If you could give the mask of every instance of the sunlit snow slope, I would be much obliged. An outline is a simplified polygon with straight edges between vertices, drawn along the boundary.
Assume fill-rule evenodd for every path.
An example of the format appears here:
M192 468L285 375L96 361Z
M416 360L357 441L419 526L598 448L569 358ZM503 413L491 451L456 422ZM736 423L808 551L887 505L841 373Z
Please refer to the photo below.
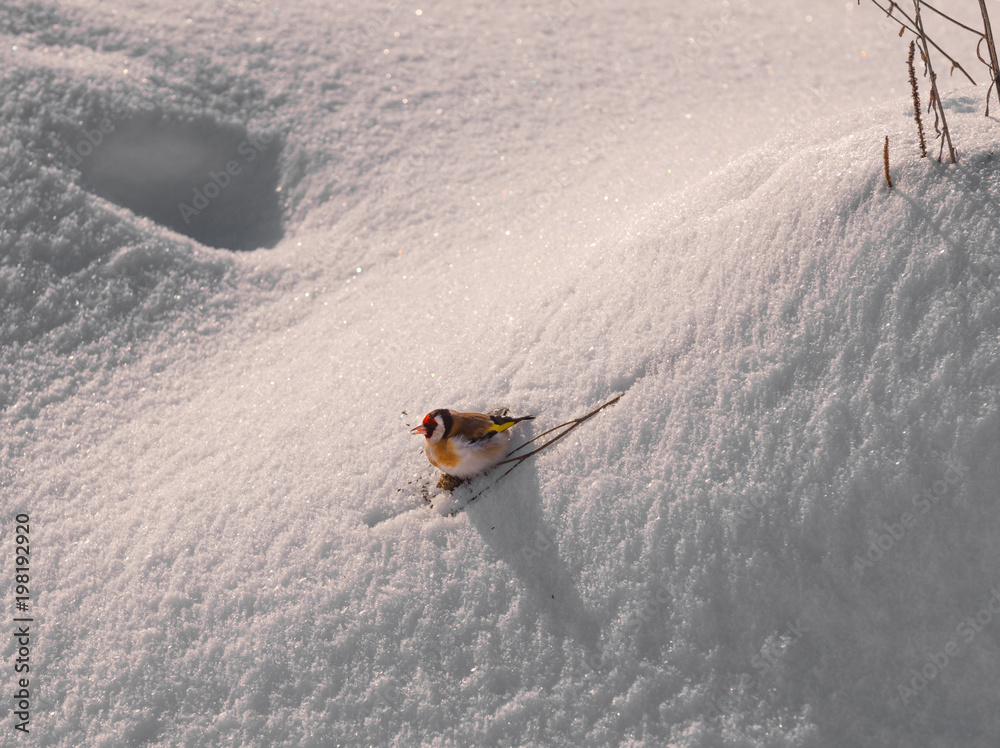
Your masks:
M488 107L466 100L485 84L444 61L477 43L432 9L393 6L358 17L344 69L320 72L310 31L284 37L294 50L249 40L241 71L212 58L214 36L200 30L207 60L176 51L203 16L161 18L168 30L139 50L137 15L99 33L85 12L4 11L24 54L3 82L0 217L0 548L8 553L15 514L32 515L32 728L19 743L46 746L386 745L995 746L1000 574L996 504L1000 459L1000 215L997 128L964 93L946 101L962 155L957 167L919 159L906 101L777 136L681 191L666 174L671 152L648 141L656 97L639 83L617 91L603 69L590 70L600 116L573 116L489 79ZM623 398L449 519L419 494L434 474L407 428L436 406L537 414L528 437L620 394ZM573 13L529 28L530 8L491 20L553 74L535 81L574 102L580 82L557 68L578 53L569 30L635 41L635 71L655 56L632 34L655 14L648 8L604 35L603 12L573 5ZM214 219L186 238L156 212L191 188L224 181L220 168L234 178L204 210ZM257 39L273 21L233 9L233 39ZM141 86L113 74L120 49L150 67ZM245 226L253 252L220 249L218 226ZM272 25L305 30L319 12L294 5ZM739 21L764 33L771 18L741 5ZM14 722L5 679L0 715L6 742ZM893 189L883 181L882 141L890 135ZM395 40L391 77L376 62ZM10 639L0 647L6 668L16 649ZM140 162L151 179L137 179L126 164ZM467 27L490 25L482 8Z

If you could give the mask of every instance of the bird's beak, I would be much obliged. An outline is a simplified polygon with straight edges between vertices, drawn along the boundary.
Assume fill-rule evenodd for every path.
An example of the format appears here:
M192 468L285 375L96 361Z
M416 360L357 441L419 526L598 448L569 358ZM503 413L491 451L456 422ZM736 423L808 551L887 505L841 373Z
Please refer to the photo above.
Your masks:
M421 424L411 429L410 433L416 435L422 435L426 436L426 428Z

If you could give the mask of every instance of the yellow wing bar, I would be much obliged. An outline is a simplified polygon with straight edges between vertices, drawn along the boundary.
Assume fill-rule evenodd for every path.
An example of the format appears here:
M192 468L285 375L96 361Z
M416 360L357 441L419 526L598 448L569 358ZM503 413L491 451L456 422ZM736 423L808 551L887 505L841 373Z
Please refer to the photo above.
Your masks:
M517 419L510 419L509 421L502 423L498 423L494 422L487 430L489 432L501 432L509 428L517 423Z

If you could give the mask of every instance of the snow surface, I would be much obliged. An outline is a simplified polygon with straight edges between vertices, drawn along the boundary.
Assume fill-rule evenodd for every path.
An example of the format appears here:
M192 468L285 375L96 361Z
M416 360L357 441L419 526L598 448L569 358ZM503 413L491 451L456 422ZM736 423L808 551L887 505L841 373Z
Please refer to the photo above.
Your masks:
M33 709L30 736L12 736L13 638L3 644L2 745L376 745L989 746L999 736L1000 645L993 608L1000 599L997 499L1000 434L1000 214L996 119L982 117L983 91L952 84L946 102L961 161L954 167L919 158L905 75L905 43L871 6L732 2L664 9L660 4L414 5L410 4L114 3L17 4L0 8L3 65L0 166L0 548L11 554L14 515L32 514ZM528 435L589 411L619 392L621 401L515 471L453 519L420 497L434 476L409 428L434 407L536 413ZM233 163L240 168L186 229L173 206ZM882 177L882 143L889 135L893 190Z

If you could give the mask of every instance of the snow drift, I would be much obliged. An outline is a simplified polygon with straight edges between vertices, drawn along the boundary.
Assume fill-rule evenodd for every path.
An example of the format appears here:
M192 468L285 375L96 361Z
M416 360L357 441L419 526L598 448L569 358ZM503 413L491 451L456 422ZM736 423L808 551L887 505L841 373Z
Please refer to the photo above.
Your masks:
M891 192L882 181L878 134L890 127L897 143L909 139L906 120L885 112L875 128L811 145L781 140L620 228L568 246L513 246L514 260L452 257L451 292L431 280L446 272L430 255L404 268L363 273L267 333L232 325L161 371L167 380L116 374L121 403L54 401L85 445L30 437L8 493L31 505L40 525L40 675L47 704L40 745L114 744L117 736L191 744L470 743L741 742L747 744L891 744L928 734L972 744L992 731L996 640L987 626L956 632L963 619L989 609L996 562L997 233L1000 219L990 123L960 118L968 143L958 168L898 154ZM459 519L442 519L425 509L406 481L429 472L397 413L401 409L512 403L554 423L619 389L627 394L616 407L503 482ZM960 648L932 678L914 679L953 639Z
M683 745L991 745L997 725L997 515L1000 216L994 122L969 113L961 96L950 101L962 159L956 168L918 159L903 105L873 111L865 127L830 120L809 133L782 136L683 192L626 211L623 183L602 179L612 158L641 163L646 145L621 139L554 197L500 169L470 178L489 137L456 138L459 159L425 163L413 149L384 189L367 162L335 161L317 146L316 119L286 141L252 195L283 210L275 248L238 253L209 249L109 200L128 168L77 169L55 157L113 110L135 117L157 105L125 85L98 92L33 68L4 83L0 242L2 513L32 515L36 706L31 740L38 745ZM436 406L536 413L535 432L586 410L622 391L622 401L491 489L466 514L450 520L425 507L418 491L432 473L407 427ZM223 82L247 95L236 108L213 99L213 77L191 75L199 84L162 109L172 137L238 144L273 101L244 77ZM421 221L420 177L438 168L436 221ZM405 148L407 119L372 128L370 137ZM894 190L882 181L881 144L890 134ZM516 177L534 166L513 147Z

